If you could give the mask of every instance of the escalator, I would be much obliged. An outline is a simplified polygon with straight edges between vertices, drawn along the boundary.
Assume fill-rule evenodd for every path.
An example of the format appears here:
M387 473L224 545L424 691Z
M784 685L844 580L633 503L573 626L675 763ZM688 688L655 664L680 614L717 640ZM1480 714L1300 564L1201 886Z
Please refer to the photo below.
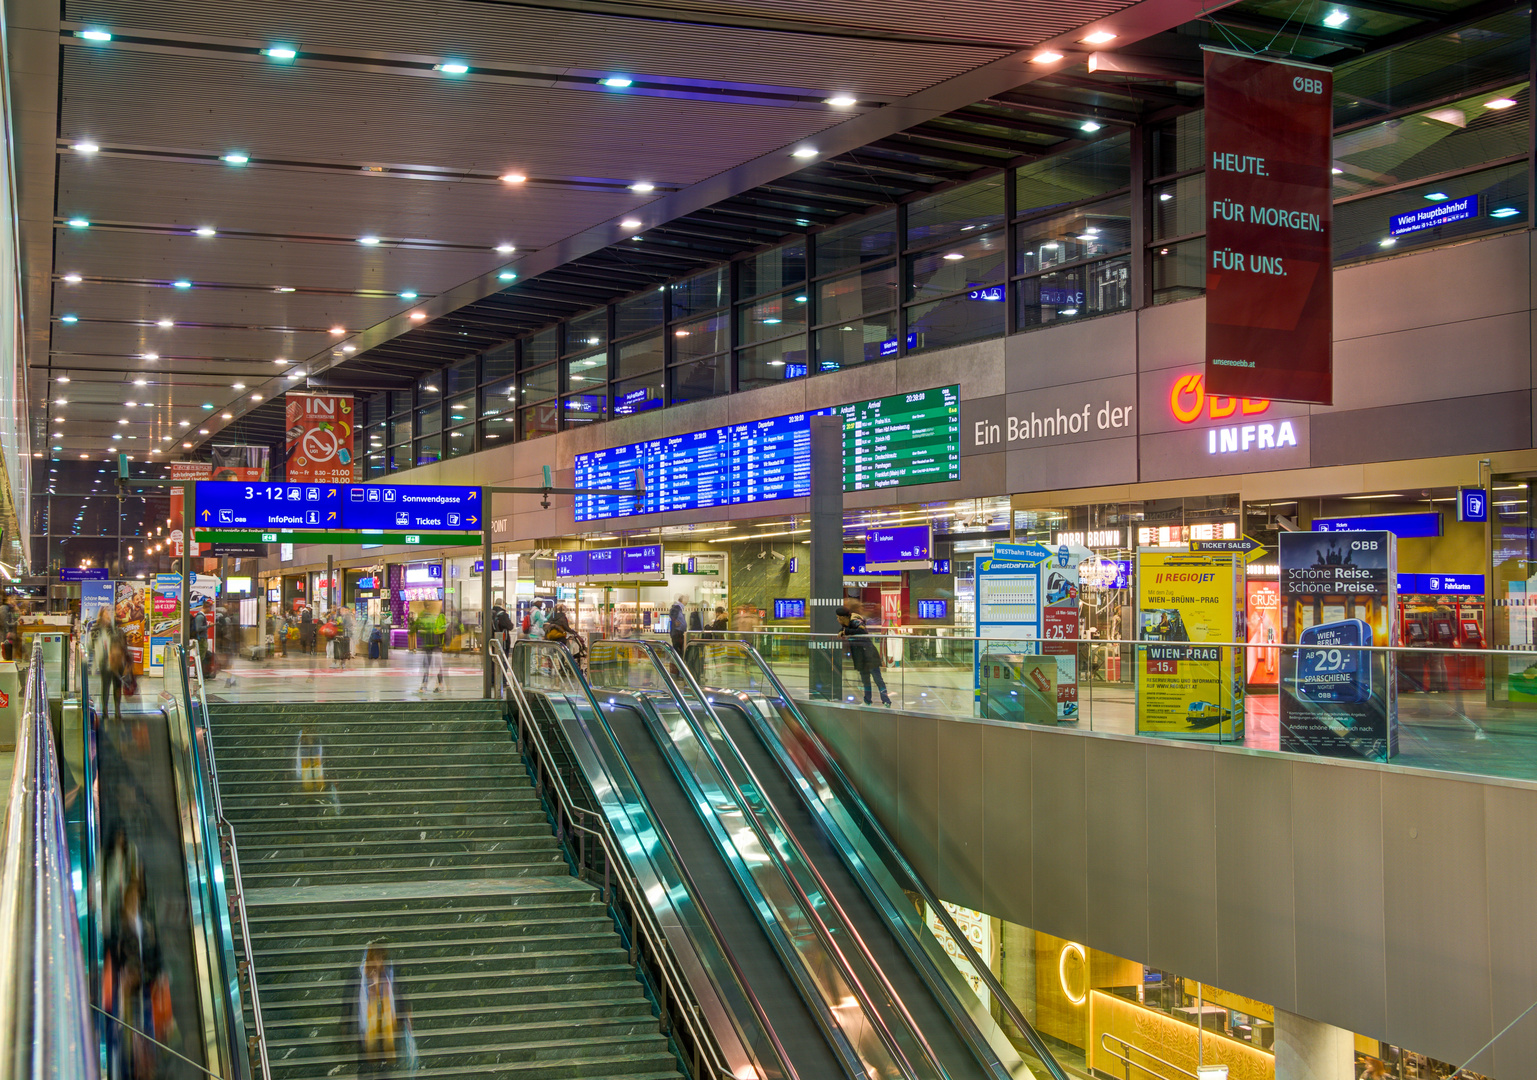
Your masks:
M945 911L902 858L762 661L742 642L714 642L690 652L712 688L706 692L673 650L648 640L595 642L586 685L565 699L589 699L586 721L571 726L567 736L597 746L626 777L627 800L653 822L656 844L692 887L687 897L716 929L715 939L730 966L758 992L761 1025L783 1051L782 1069L802 1077L1061 1077L1065 1075ZM540 675L548 646L530 641L514 649L515 685L533 697L553 698ZM1014 1037L992 1018L995 1000ZM613 792L612 773L597 780L597 787ZM774 1073L758 1059L759 1075Z

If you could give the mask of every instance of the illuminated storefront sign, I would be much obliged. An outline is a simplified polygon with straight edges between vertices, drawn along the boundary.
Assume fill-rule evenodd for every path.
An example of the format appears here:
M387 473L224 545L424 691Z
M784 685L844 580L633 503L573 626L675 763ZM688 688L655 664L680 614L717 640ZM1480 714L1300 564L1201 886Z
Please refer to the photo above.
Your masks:
M1122 546L1123 539L1121 529L1074 531L1058 532L1055 536L1054 545L1066 544L1094 548L1118 548Z
M1152 526L1138 527L1137 534L1139 547L1182 545L1192 540L1236 539L1238 535L1236 522L1208 522L1186 525Z
M1204 375L1187 374L1175 379L1168 398L1171 416L1181 424L1194 424L1203 419L1213 421L1262 415L1269 410L1271 403L1268 399L1252 399L1206 393ZM1207 430L1207 454L1213 455L1295 447L1299 444L1292 420L1281 420L1277 422L1238 423L1230 426L1214 427Z

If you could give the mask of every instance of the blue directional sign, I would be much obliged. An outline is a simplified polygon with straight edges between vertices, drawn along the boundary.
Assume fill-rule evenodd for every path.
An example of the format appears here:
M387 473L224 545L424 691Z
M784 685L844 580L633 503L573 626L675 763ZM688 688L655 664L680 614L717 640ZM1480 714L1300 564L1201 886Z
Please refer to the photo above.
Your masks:
M1312 531L1323 532L1368 531L1389 531L1402 538L1438 537L1442 535L1442 517L1439 511L1332 518L1314 518Z
M109 576L107 567L91 567L87 568L61 568L59 572L59 581L64 582L79 582L91 580L108 580Z
M1482 523L1488 521L1488 496L1482 488L1460 488L1459 493L1459 504L1458 520L1462 522Z
M232 481L197 481L194 494L196 524L199 529L222 530L338 529L343 527L339 519L341 487L334 484L254 483Z
M483 528L481 491L478 487L431 485L406 486L384 485L342 485L341 528L349 530L408 531L479 531Z

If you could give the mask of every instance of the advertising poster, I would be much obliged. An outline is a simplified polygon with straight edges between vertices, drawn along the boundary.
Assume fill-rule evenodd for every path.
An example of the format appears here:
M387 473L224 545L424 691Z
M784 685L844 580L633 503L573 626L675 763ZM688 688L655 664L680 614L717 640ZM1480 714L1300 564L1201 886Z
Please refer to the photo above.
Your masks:
M1391 652L1365 652L1362 648L1397 644L1396 536L1386 531L1284 532L1280 534L1280 601L1282 642L1302 647L1281 651L1279 723L1281 751L1383 762L1397 753L1398 731L1395 663Z
M1263 59L1209 48L1204 51L1207 228L1205 386L1210 395L1332 404L1332 74L1327 68Z
M353 478L354 444L354 411L352 395L318 394L288 392L285 396L286 455L285 480L291 483L350 483Z
M974 706L977 715L1000 719L1034 719L1035 707L1026 708L1027 699L1044 691L1038 666L1024 665L1023 656L1041 655L1055 658L1055 720L1074 722L1079 714L1077 667L1080 620L1080 565L1093 557L1091 551L1078 545L1060 545L1055 549L1033 544L995 544L993 556L976 558L978 637L992 639L978 650L974 659ZM993 676L993 671L1035 675L1028 688L1021 679Z
M145 581L120 580L112 582L115 608L114 620L125 636L127 651L137 673L144 673L147 669L146 643L147 639L147 590Z
M1228 553L1192 553L1185 549L1149 549L1138 550L1136 638L1149 644L1137 646L1137 734L1237 742L1244 736L1244 660L1229 643L1240 640L1241 557Z
M1276 581L1252 580L1247 583L1247 640L1253 646L1247 650L1247 682L1250 688L1277 686L1279 669L1280 614L1279 607L1279 586Z
M150 674L159 675L163 670L165 645L179 640L181 628L181 607L183 595L182 578L176 574L160 574L155 576L149 598L149 640L150 650L147 670Z
M211 450L211 479L221 481L249 481L266 482L269 478L270 450L265 446L213 446Z
M169 492L170 504L168 538L170 553L173 558L181 558L184 535L184 505L183 492L180 487L170 487ZM169 462L167 475L170 480L208 480L211 475L211 465L199 462Z
M81 626L88 628L96 623L102 610L107 609L109 620L115 620L116 583L108 580L87 580L80 583L81 595Z

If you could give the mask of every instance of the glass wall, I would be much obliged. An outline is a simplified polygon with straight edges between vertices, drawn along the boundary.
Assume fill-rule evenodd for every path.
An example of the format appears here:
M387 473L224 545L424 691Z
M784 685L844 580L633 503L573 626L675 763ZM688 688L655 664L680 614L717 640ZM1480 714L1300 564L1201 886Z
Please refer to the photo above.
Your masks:
M1138 127L1122 128L1061 153L862 215L581 314L421 380L413 390L376 395L364 405L366 473L371 478L510 441L934 349L1203 295L1206 269L1203 113L1199 109ZM1406 249L1526 227L1530 204L1527 154L1532 135L1526 13L1511 13L1364 57L1335 69L1335 256L1338 263L1390 256ZM1395 215L1465 197L1476 200L1476 212L1446 225L1394 236L1388 222Z

